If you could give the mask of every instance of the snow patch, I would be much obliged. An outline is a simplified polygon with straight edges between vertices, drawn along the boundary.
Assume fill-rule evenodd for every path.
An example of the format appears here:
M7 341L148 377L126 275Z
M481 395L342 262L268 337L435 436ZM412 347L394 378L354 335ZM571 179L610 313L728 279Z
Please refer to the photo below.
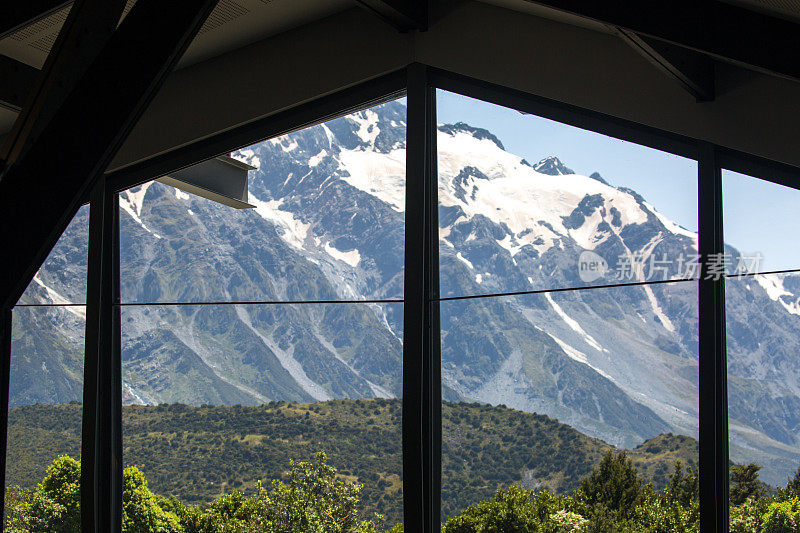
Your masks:
M397 212L403 212L405 207L405 186L406 152L404 148L399 148L385 154L367 150L342 150L339 155L340 169L346 171L350 176L343 176L341 179L356 188L370 194L387 203Z
M147 190L153 182L149 182L137 188L128 189L119 194L119 206L135 221L145 230L159 239L163 238L146 226L140 217L142 209L144 198Z
M255 151L251 149L242 149L232 153L231 156L235 159L248 164L252 166L256 167L256 169L260 168L260 159L255 155Z
M123 387L134 400L134 405L148 405L148 403L138 394L135 391L127 382L123 380L122 385Z
M140 217L144 198L147 191L153 182L148 182L140 186L125 190L119 196L126 200L127 204L134 213L136 217Z
M84 306L64 305L71 303L70 301L55 290L48 286L39 278L39 274L38 273L34 276L33 281L45 290L48 298L55 304L63 305L63 309L81 319L85 320L86 316L86 310Z
M754 276L757 282L765 291L770 299L778 302L791 314L800 316L800 298L795 298L794 294L784 288L783 281L783 277L777 274L765 274ZM789 296L789 302L784 300L783 296Z
M316 167L328 154L326 150L322 149L319 153L311 157L308 162L309 167Z
M332 147L334 142L335 142L335 136L332 132L327 126L324 122L321 126L327 138L329 145L329 147Z
M299 250L304 250L304 245L307 238L310 225L303 222L295 217L293 213L279 209L283 205L283 200L276 200L264 201L259 199L251 194L249 202L256 206L255 211L264 219L276 225L280 237L289 245Z
M570 358L588 366L606 378L616 383L616 381L608 374L596 367L590 364L587 356L582 352L569 345L557 337L549 333L545 332L553 339Z
M645 207L653 214L654 214L661 223L671 232L678 235L682 235L692 239L696 249L697 245L697 234L684 228L668 218L657 210L651 204L644 202Z
M545 297L559 317L574 331L579 334L588 345L599 351L605 351L603 347L590 335L584 331L577 321L568 316L558 304L554 301L549 293L545 293Z
M359 127L358 131L356 133L362 141L372 145L380 132L378 125L379 117L373 110L370 109L354 114L347 117L350 120L356 123Z
M653 292L651 287L647 285L643 285L642 288L643 288L649 302L654 313L659 319L664 328L671 332L675 332L675 327L660 306Z
M291 142L287 144L281 143L280 145L283 151L288 153L293 151L298 148L298 144L295 140L291 140Z
M463 256L461 252L456 253L457 260L458 259L462 262L469 268L474 270L474 265L467 259Z
M357 267L361 259L359 251L356 249L346 252L340 251L329 243L326 243L324 247L325 252L335 259L346 263L352 267Z

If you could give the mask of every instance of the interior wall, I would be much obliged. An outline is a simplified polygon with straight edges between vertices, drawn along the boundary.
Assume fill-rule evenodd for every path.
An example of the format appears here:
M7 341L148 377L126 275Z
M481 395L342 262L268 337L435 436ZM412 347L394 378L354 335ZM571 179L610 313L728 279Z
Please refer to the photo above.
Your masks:
M400 34L361 9L355 8L175 72L167 80L110 166L111 170L271 114L278 112L403 67L410 61L411 34Z
M800 83L759 74L731 66L721 66L718 73L718 97L712 102L697 103L690 95L615 36L553 21L478 2L470 2L456 9L426 32L401 34L363 10L355 8L199 64L172 74L114 161L112 170L380 75L416 61L549 98L794 165L800 166L800 154L796 148L800 118Z
M448 70L647 125L791 164L800 165L800 152L795 148L800 136L800 83L758 73L729 65L720 65L717 74L717 98L710 102L698 102L676 82L658 70L618 37L515 12L481 3L471 3L454 12L430 32L420 34L417 39L416 56L419 61Z

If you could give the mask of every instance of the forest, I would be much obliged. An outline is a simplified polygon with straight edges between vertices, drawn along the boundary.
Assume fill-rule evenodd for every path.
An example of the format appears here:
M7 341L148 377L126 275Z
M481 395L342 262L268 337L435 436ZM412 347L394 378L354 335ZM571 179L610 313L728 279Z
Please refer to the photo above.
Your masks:
M126 406L123 411L125 532L367 532L402 531L401 401L397 400L338 400L305 404L274 402L255 407L166 404L155 406ZM682 435L661 434L630 450L616 449L545 416L482 404L444 403L443 412L442 520L444 532L641 532L698 531L697 441ZM4 531L78 531L79 509L81 404L19 406L9 412L9 444ZM731 532L800 531L800 473L781 487L768 487L758 479L759 466L752 464L731 467Z
M251 407L168 404L123 407L123 464L141 469L155 493L173 495L188 504L205 504L235 489L250 495L259 480L266 482L284 477L290 460L312 461L317 451L324 451L343 478L363 484L359 505L362 513L379 513L392 523L402 520L402 496L401 401L394 399L355 399L304 404L276 402ZM490 499L498 489L517 483L526 489L546 488L557 494L574 491L607 451L615 448L553 419L500 406L448 402L443 404L442 495L442 518L454 517L469 505ZM31 405L9 410L7 484L32 489L41 481L49 464L60 455L80 457L81 429L81 404ZM658 489L664 488L676 459L696 469L697 442L686 435L658 435L627 452L637 469Z

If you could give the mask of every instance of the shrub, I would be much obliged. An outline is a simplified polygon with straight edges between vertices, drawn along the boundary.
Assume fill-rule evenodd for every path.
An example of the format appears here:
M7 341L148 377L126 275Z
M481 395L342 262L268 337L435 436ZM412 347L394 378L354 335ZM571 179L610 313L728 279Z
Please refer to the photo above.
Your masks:
M731 533L759 533L761 529L762 515L766 512L766 508L769 503L767 499L758 500L754 498L749 498L741 506L731 506L729 520Z
M795 497L791 499L783 502L774 502L770 504L763 518L761 529L762 533L800 533L800 499Z
M554 514L559 511L558 499L547 491L543 491L537 495L532 491L513 485L507 488L498 490L491 500L469 506L461 515L448 519L443 529L443 533L480 533L484 532L501 533L538 533L543 531L543 524Z
M559 510L549 516L548 523L548 531L552 531L552 533L582 533L588 530L589 521L579 514L565 510Z
M699 530L699 501L691 500L686 504L673 497L667 488L661 495L648 489L645 499L636 509L631 530L640 533L692 533Z

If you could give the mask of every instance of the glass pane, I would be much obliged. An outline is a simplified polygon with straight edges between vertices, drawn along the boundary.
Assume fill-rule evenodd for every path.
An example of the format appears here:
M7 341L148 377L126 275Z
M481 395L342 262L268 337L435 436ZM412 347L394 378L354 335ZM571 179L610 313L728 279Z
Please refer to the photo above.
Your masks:
M440 90L437 95L441 293L443 297L576 287L640 281L696 277L697 163L691 160L488 103Z
M308 461L322 451L344 482L363 484L356 509L359 520L372 520L376 511L387 518L381 527L402 522L402 449L401 424L402 361L402 304L338 304L157 306L123 306L124 463L140 468L154 493L177 498L186 505L198 505L209 514L208 504L237 490L252 498L259 480L270 490L272 480L285 480L291 461Z
M800 334L800 275L767 274L754 276L727 278L726 283L726 313L730 460L737 464L755 463L760 466L759 479L771 486L785 486L788 478L792 478L800 465L800 396L796 386L800 378L797 362Z
M79 489L83 384L85 313L85 303L86 285L89 209L85 205L77 213L20 299L12 314L12 339L9 382L9 404L6 461L6 494L3 530L76 531L80 529Z
M83 205L78 211L51 251L18 303L23 304L67 304L85 304L86 297L88 249L89 205Z
M82 384L83 378L84 328L83 308L45 307L23 307L14 309L13 319L7 461L6 466L6 486L9 490L13 487L35 489L45 476L47 468L62 454L79 460L81 447Z
M479 298L441 302L443 414L443 471L442 500L443 520L459 515L469 505L491 499L496 491L516 483L525 489L548 490L562 495L573 493L590 474L607 451L626 451L642 481L652 481L655 490L663 490L674 471L675 460L697 469L698 403L697 283L689 281L647 286L590 289L512 297ZM585 510L568 505L568 510L594 520Z
M746 505L742 505L753 483L743 482L743 476L755 477L757 482L766 483L768 497L774 495L775 486L785 488L789 479L800 481L800 431L800 396L797 358L800 334L800 274L795 272L757 275L752 273L800 269L800 256L790 237L800 232L796 214L800 191L742 174L723 169L723 183L725 254L728 276L725 284L728 387L729 453L732 464L730 496L732 517L746 515Z
M120 194L121 218L122 302L283 301L350 300L403 298L405 160L405 105L394 101L238 150L231 155L258 168L249 175L250 202L256 209L235 210L153 181Z
M729 247L731 270L743 272L765 272L800 268L800 253L797 246L787 245L786 236L800 234L800 222L796 215L798 202L800 202L800 191L739 173L723 170L723 213L725 241Z

